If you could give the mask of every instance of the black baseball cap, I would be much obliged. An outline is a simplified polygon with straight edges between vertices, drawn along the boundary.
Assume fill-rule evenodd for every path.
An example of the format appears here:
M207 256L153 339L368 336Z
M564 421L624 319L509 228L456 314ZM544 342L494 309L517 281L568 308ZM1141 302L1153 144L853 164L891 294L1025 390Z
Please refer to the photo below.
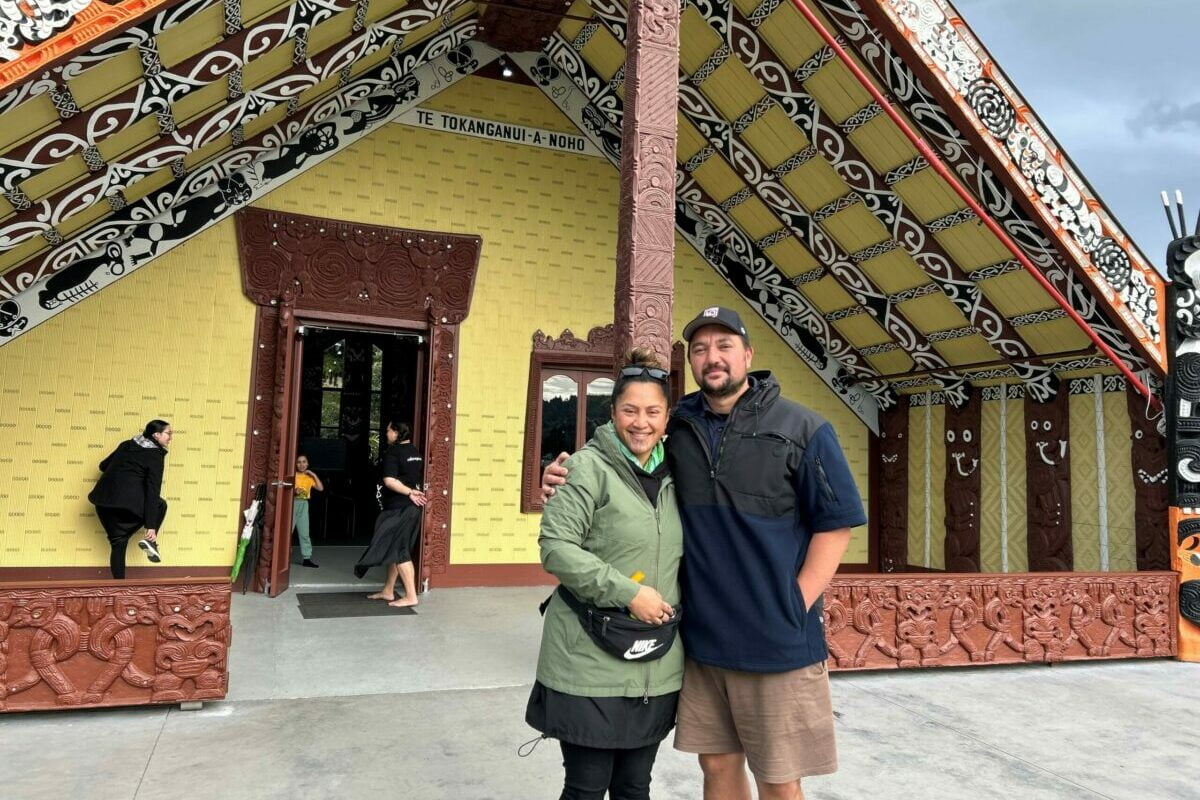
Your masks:
M689 343L696 330L709 325L719 325L742 337L747 346L749 345L749 336L737 312L724 307L710 307L703 310L684 328L683 337Z

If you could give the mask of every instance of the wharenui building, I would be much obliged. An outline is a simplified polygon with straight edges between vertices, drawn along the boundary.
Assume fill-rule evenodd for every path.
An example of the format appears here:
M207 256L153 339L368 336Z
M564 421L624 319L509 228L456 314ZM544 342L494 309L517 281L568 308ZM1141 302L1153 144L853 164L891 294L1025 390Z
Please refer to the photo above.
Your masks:
M1140 253L955 10L941 0L508 0L41 0L0 6L0 711L222 698L228 678L230 571L250 502L262 497L261 527L246 564L252 589L278 595L290 585L294 458L303 451L327 487L311 504L315 544L360 548L371 535L381 431L390 418L411 424L428 469L418 574L427 588L546 583L538 561L539 475L548 458L579 446L604 418L617 352L646 343L671 362L676 390L691 388L680 327L705 306L735 307L748 325L757 367L773 370L785 393L833 422L871 512L823 602L833 669L870 669L1200 655L1200 571L1190 551L1200 539L1200 384L1196 238L1172 245L1173 308L1155 254ZM132 557L127 581L108 579L108 543L87 497L107 452L157 417L174 423L163 493L169 504L160 565Z

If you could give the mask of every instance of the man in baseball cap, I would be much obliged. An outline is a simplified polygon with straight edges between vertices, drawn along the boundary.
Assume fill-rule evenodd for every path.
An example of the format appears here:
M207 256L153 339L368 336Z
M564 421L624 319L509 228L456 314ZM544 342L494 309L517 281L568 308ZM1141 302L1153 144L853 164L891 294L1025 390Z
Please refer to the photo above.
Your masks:
M745 345L749 348L750 342L748 334L738 314L731 309L717 306L706 308L684 327L683 334L684 340L690 343L694 334L698 329L710 325L721 326L741 336Z
M821 599L851 539L851 528L867 524L860 496L832 426L812 411L782 397L778 382L769 371L750 371L754 353L745 327L736 311L716 305L702 310L684 329L691 369L700 390L681 398L670 417L666 450L684 528L681 631L686 650L684 684L679 698L675 749L699 754L707 797L750 800L748 765L763 800L802 799L801 778L835 772L837 763ZM565 481L564 455L544 470L542 484L546 496Z

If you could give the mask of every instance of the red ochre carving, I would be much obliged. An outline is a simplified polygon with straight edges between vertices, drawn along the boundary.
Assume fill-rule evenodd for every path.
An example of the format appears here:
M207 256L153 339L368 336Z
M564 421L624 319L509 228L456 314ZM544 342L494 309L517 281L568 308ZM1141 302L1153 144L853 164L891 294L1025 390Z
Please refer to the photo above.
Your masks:
M905 571L908 562L907 543L909 475L908 463L909 409L907 403L898 403L880 413L880 420L878 502L880 549L880 569L884 572Z
M622 122L622 151L615 306L616 346L618 355L637 345L654 350L664 364L671 360L671 348L674 247L674 191L678 65L679 5L668 0L635 0L631 5L625 81L625 111Z
M226 655L231 640L229 584L114 585L81 588L0 590L0 711L21 711L73 707L136 705L221 699L226 695L228 681Z
M1174 572L1147 573L1098 573L921 576L836 577L824 596L824 615L831 668L844 670L1069 661L1096 659L1173 656L1178 646L1174 615L1178 588Z

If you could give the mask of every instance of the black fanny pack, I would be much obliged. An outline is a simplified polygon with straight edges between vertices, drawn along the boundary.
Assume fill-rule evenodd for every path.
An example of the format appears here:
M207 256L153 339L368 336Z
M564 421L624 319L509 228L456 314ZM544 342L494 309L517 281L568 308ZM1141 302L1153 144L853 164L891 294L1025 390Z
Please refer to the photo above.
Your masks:
M584 629L596 645L613 656L625 661L652 661L663 657L674 643L682 616L682 607L677 603L674 608L675 614L667 621L658 625L644 623L630 616L624 608L599 608L583 603L561 584L557 590L558 594L577 616ZM540 605L539 610L543 615L553 595Z

